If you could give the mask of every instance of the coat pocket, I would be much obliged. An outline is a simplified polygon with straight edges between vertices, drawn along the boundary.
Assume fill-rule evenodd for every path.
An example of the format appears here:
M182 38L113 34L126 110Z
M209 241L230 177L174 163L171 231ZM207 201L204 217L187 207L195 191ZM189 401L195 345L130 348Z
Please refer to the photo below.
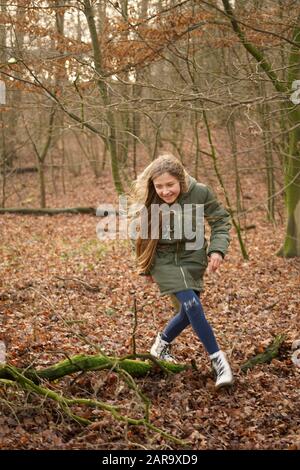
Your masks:
M206 248L202 248L198 250L186 250L182 253L180 257L183 263L188 265L191 264L195 264L199 265L199 264L205 267L208 265L208 259L206 251Z

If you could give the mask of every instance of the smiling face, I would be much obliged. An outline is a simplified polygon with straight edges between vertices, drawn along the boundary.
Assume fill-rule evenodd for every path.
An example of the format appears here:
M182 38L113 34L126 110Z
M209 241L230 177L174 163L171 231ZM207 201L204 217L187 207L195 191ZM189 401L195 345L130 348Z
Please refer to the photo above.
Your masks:
M176 200L179 195L181 191L180 183L178 179L170 174L171 173L166 172L157 177L153 179L154 189L155 187L156 192L161 199L168 204L172 204Z

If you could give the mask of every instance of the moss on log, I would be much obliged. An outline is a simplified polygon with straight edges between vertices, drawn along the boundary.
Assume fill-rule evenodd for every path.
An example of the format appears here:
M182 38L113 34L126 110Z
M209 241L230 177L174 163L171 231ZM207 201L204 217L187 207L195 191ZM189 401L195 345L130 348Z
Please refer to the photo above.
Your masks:
M89 214L96 215L96 208L92 207L74 207L72 208L0 208L0 214L8 213L12 213L26 215L54 215L67 213L74 214Z
M110 357L99 354L97 355L76 355L43 369L17 369L20 373L34 382L38 382L42 379L46 379L50 381L56 380L68 375L78 372L87 371L92 371L105 369L110 370L116 370L121 369L126 371L133 377L139 377L144 376L151 372L155 371L159 368L167 372L178 373L191 367L192 366L169 363L164 361L152 361L150 355L144 355L146 360L135 360L123 358ZM9 368L5 366L0 367L0 378L5 379L12 379Z
M246 362L241 366L241 370L244 372L258 364L269 363L274 358L278 356L280 347L285 339L285 335L281 334L278 334L274 339L272 343L268 346L264 352L257 355L253 357Z

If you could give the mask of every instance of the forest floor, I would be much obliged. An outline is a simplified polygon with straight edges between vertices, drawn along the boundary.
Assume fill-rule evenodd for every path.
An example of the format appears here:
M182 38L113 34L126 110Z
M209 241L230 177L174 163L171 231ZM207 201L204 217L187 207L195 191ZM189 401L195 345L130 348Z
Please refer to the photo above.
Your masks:
M125 424L116 420L109 412L77 405L72 411L94 422L87 426L80 425L67 416L55 401L3 384L0 389L0 449L300 449L300 372L291 361L291 343L300 337L300 259L282 259L275 255L284 237L283 223L272 224L266 220L264 208L258 207L248 217L247 224L255 226L243 232L250 260L244 261L234 231L230 250L219 272L205 277L205 291L202 298L207 317L213 327L221 347L229 356L235 377L235 384L231 390L214 391L214 381L207 355L190 328L184 331L174 343L173 353L181 364L194 360L198 368L169 376L160 371L134 381L151 402L150 413L151 423L173 436L186 442L184 446L144 427ZM108 355L123 356L132 352L132 337L134 321L134 301L136 303L138 322L135 338L138 353L148 352L154 338L174 313L170 299L159 295L158 287L145 281L134 272L135 263L127 240L99 240L96 235L97 218L89 215L20 216L9 214L0 216L0 339L7 344L7 362L18 367L45 367L78 353L95 354L99 348ZM142 417L143 405L140 398L116 372L103 370L72 375L46 386L65 396L92 398L120 407L121 414L136 418ZM100 182L92 181L84 186L80 177L66 196L49 197L49 206L96 205L102 202L116 202L109 176L105 175ZM268 346L277 334L285 334L285 340L277 358L243 373L240 368L245 361ZM252 195L256 189L249 183L247 194L253 206L260 200ZM25 204L33 206L36 202L34 191ZM25 175L27 187L33 176Z

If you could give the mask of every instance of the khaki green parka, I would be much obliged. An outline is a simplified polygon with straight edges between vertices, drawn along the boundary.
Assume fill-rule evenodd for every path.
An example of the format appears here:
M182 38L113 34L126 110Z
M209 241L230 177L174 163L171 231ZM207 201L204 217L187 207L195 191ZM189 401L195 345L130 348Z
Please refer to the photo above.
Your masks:
M189 176L189 182L188 191L180 194L175 203L178 210L169 218L168 234L164 233L159 239L155 255L149 272L143 274L152 276L159 287L161 295L171 294L180 291L191 289L203 292L203 277L208 264L208 256L214 252L219 252L224 257L227 251L230 240L229 232L231 227L229 214L217 200L212 190L207 186L196 181L193 177ZM188 217L191 223L193 232L203 229L203 242L201 248L191 249L189 244L196 241L197 235L193 238L190 234L186 239L185 221ZM205 238L203 218L199 221L196 210L197 205L203 205L203 214L211 229L211 234L209 244ZM178 215L181 220L178 222Z

